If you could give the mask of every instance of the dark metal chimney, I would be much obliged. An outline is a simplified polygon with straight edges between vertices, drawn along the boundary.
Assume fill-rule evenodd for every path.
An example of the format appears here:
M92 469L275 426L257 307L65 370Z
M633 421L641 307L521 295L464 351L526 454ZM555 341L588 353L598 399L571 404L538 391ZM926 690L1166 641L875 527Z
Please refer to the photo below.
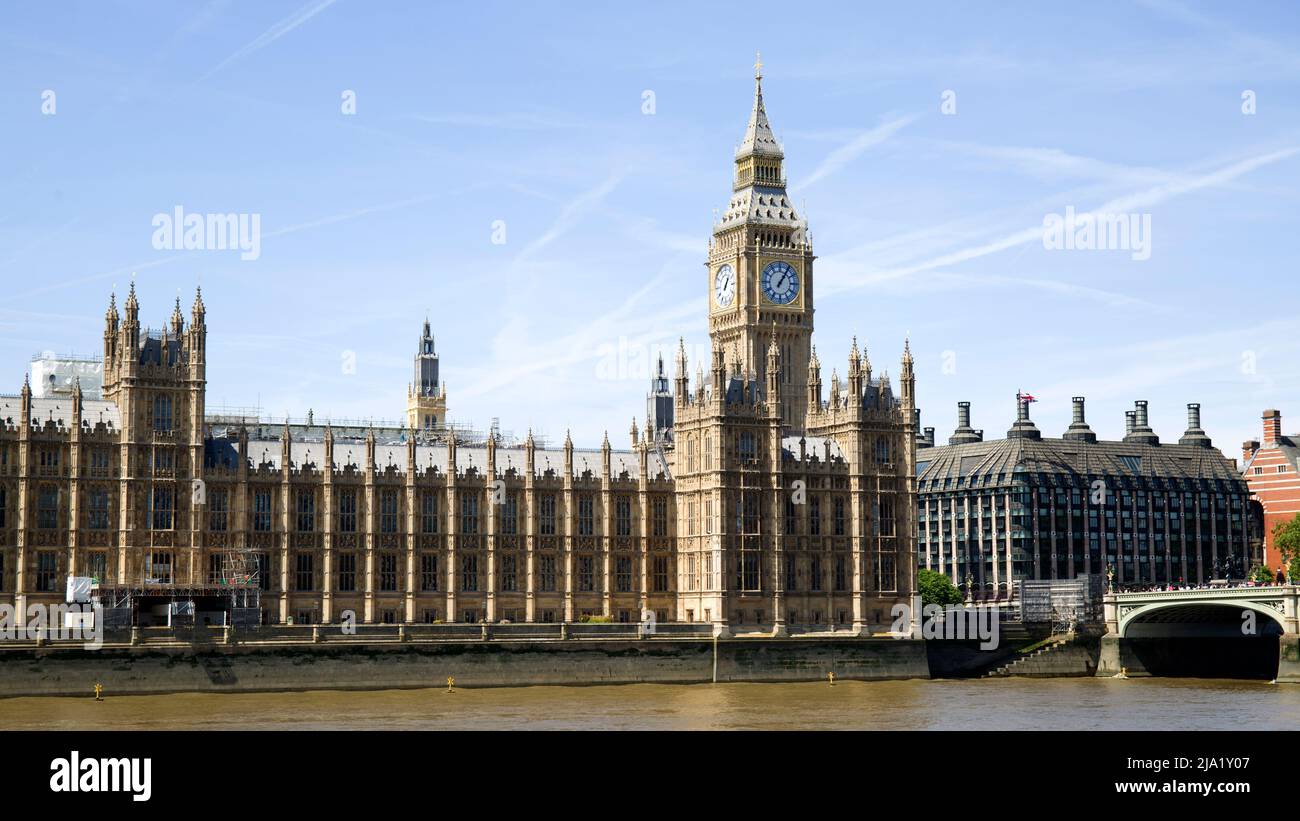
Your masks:
M1085 414L1085 397L1076 396L1072 398L1073 412L1073 421L1063 436L1064 439L1076 441L1093 442L1097 441L1096 435L1086 423Z
M960 401L958 405L957 427L949 440L950 445L971 443L981 441L981 437L970 427L970 401Z
M1029 406L1030 400L1017 393L1017 419L1007 434L1007 438L1041 439L1041 433L1030 419L1029 414Z
M1179 444L1188 445L1193 445L1207 448L1212 446L1212 442L1201 426L1200 403L1189 403L1187 407L1188 417L1188 428L1179 440Z
M1133 427L1125 438L1127 442L1139 443L1155 445L1159 444L1159 438L1149 426L1148 411L1148 402L1144 400L1136 400L1135 405Z

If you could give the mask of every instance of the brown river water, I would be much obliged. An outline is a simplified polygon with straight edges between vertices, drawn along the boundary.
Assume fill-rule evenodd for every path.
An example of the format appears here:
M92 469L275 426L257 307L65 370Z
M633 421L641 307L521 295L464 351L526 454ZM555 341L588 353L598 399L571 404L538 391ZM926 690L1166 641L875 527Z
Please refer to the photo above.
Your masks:
M289 693L210 694L197 693L93 698L44 697L0 699L0 729L133 730L156 729L230 730L235 729L589 730L830 729L894 730L1103 729L1174 730L1300 729L1300 685L1273 685L1258 681L1156 678L1123 680L1071 678L1065 679L923 680L836 683L641 685L573 687L536 687L444 690L320 691Z

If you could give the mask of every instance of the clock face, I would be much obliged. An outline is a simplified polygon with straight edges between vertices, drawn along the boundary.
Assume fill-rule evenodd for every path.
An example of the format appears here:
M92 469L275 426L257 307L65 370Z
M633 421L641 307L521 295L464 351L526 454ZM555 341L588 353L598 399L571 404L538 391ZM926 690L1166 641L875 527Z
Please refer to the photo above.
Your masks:
M736 279L734 271L730 265L724 264L716 271L714 282L714 295L717 305L724 308L730 306L734 300L736 287Z
M798 274L790 264L782 261L777 261L766 266L762 272L761 281L762 290L767 299L778 306L788 304L794 300L798 294L800 285Z

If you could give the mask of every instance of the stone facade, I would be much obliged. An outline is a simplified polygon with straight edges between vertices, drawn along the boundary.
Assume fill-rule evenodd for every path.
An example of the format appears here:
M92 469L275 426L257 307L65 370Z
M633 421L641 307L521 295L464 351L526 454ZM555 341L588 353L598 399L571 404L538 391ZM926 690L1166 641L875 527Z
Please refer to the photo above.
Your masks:
M0 401L0 601L59 601L67 575L90 575L107 584L158 588L219 584L235 564L255 570L265 622L338 623L350 611L359 622L570 622L594 618L712 623L717 631L888 630L894 605L911 600L915 565L915 380L905 345L898 394L853 341L845 382L832 375L826 400L813 341L813 254L805 223L788 203L780 151L766 118L759 75L746 137L737 155L731 205L715 229L707 257L712 363L691 382L683 345L671 389L662 370L654 378L645 426L630 425L630 449L577 449L568 436L560 449L463 432L447 423L447 396L427 320L419 341L404 427L353 427L240 419L205 414L206 308L197 294L186 326L178 300L169 325L157 333L141 329L134 283L121 317L112 299L104 324L104 399L33 397L30 388Z

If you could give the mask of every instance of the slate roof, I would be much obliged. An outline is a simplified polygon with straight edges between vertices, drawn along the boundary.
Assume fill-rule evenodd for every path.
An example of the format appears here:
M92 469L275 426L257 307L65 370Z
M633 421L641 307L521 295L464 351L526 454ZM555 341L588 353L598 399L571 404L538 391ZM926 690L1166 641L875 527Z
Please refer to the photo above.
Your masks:
M1217 449L1198 445L1102 441L1094 443L1052 438L1010 438L997 440L926 448L917 452L917 473L923 490L941 489L944 481L974 478L1002 484L1010 482L1014 473L1064 475L1074 477L1108 476L1151 479L1155 478L1189 480L1208 479L1238 483L1241 479L1232 462Z
M799 215L784 189L755 184L734 193L721 217L720 226L724 227L735 224L748 223L794 228L806 230L806 220Z
M1293 465L1300 465L1300 441L1300 435L1284 436L1280 437L1275 447L1281 454L1284 460ZM1268 448L1260 448L1254 452L1242 467L1241 472L1247 474L1260 453Z
M761 85L761 77L756 77L756 84L754 104L741 145L737 149L736 156L741 157L754 154L783 157L783 152L772 131L765 110Z
M275 471L281 470L282 444L281 439L264 437L248 440L248 456L251 469L262 467ZM297 441L290 439L290 469L300 470L309 464L319 471L324 467L325 446L323 441ZM365 467L366 443L362 440L336 438L333 446L334 470L345 470L349 465L361 471ZM206 441L206 456L209 464L234 468L238 463L238 439L220 435ZM377 443L375 447L375 468L382 471L390 464L405 472L408 446L403 443ZM416 465L423 470L434 468L446 474L448 450L445 444L416 444ZM581 478L587 470L597 479L601 476L602 453L600 449L575 449L573 453L573 478ZM487 464L487 449L483 446L457 446L456 451L456 469L462 474L471 468L484 472ZM562 450L537 449L534 453L534 465L537 477L552 471L558 478L564 475L564 454ZM610 450L611 477L617 478L625 472L630 479L639 476L639 456L631 450ZM520 447L497 447L496 464L498 472L503 473L513 467L522 473L527 463L526 451ZM651 480L667 476L666 465L658 453L652 450L647 472Z
M31 420L34 425L42 425L51 420L65 428L70 427L72 415L72 399L68 397L52 397L40 398L32 397L31 402ZM120 414L116 404L111 401L99 399L82 399L82 417L83 425L92 427L102 421L114 429L120 429ZM17 426L21 419L21 396L0 396L0 422L10 426Z

